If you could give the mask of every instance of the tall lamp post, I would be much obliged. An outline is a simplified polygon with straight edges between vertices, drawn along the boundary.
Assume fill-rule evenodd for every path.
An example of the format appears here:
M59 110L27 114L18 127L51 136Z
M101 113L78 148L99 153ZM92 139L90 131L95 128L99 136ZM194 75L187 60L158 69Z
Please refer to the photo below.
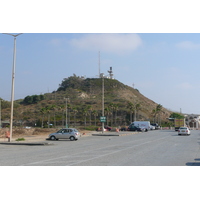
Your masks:
M101 74L102 78L102 115L104 118L104 74L103 73ZM102 122L102 133L104 133L104 122Z
M22 34L22 33L17 34L3 33L9 35L10 35L14 37L14 45L13 60L12 76L12 82L11 97L11 109L10 124L10 138L9 136L8 140L10 143L12 139L12 135L13 121L13 113L14 97L14 88L15 72L16 56L16 37Z
M66 128L69 128L68 123L68 110L67 105L68 107L67 102L68 100L69 102L69 98L65 98L66 102Z
M2 128L1 115L1 98L0 101L0 128Z

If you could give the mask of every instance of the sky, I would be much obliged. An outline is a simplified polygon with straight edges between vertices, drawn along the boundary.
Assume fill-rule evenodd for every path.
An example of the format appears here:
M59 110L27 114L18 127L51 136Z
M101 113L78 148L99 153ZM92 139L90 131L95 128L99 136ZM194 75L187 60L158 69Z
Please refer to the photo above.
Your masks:
M138 89L143 95L170 110L178 112L200 114L199 99L200 82L199 78L200 66L199 58L200 52L200 34L196 33L96 33L25 33L18 36L16 42L16 62L15 85L15 99L20 99L26 97L27 95L42 94L56 90L63 79L73 75L74 74L88 78L97 78L99 73L99 51L100 53L100 71L106 75L108 70L112 66L114 74L114 78L125 84ZM11 95L11 79L13 59L13 48L14 40L12 36L4 34L0 34L0 97L10 101Z
M99 71L99 51L100 53L100 65L101 73L108 74L108 70L112 66L115 79L140 91L143 95L166 108L172 111L190 114L200 114L199 99L199 66L200 42L199 18L198 1L191 0L189 5L186 0L180 4L178 0L159 1L155 0L150 1L144 0L136 1L124 0L122 5L119 0L115 2L106 0L96 1L87 0L83 1L75 0L73 2L58 0L56 4L49 2L36 0L31 4L21 1L3 1L0 10L1 24L0 29L0 98L10 101L13 58L13 49L14 41L13 37L2 33L24 33L17 37L16 69L15 78L15 99L22 99L29 95L42 94L56 90L63 79L74 74L88 78L98 77Z

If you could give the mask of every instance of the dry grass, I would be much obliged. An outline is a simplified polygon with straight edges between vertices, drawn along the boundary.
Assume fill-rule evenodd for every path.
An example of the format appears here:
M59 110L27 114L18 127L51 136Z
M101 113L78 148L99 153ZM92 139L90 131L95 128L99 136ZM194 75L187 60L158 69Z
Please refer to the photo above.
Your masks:
M24 136L40 135L47 135L51 133L55 132L59 129L52 129L54 128L48 129L32 128L28 129L24 128L14 128L13 131L13 135L14 137L21 136L19 137ZM0 136L1 138L5 137L5 135L6 131L10 131L9 130L8 128L4 128L0 129Z

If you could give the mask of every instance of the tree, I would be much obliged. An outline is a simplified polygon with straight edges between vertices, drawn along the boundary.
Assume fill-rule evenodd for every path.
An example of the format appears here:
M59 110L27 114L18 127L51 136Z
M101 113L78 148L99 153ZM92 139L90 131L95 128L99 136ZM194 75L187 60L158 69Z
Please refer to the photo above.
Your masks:
M90 104L87 108L89 112L90 116L90 127L91 125L91 117L92 111L93 109L91 105Z
M46 109L45 108L41 108L40 111L40 112L42 115L42 123L41 127L43 128L44 126L43 121L44 123L44 116L46 112Z
M62 115L62 127L64 127L64 118L65 106L64 105L60 105L58 108L60 111L61 109Z
M183 119L184 117L182 114L178 113L174 113L176 112L172 113L169 117L170 118Z
M162 108L163 108L161 104L158 104L156 108L158 115L158 123L161 124L161 119L160 114L162 110Z
M57 106L54 104L52 105L51 105L50 109L54 111L54 127L56 127L56 119L55 115L56 115Z
M84 122L85 128L86 126L86 119L88 115L88 109L86 108L83 109Z
M70 114L72 107L70 104L67 104L68 114L68 123L70 127Z
M155 109L152 110L152 114L154 118L154 123L157 115L158 118L157 119L158 124L159 123L161 123L160 112L161 114L162 108L163 108L161 104L158 104Z
M137 121L137 115L139 111L141 108L141 104L140 103L136 103L135 106L134 112L135 110L134 115L134 121Z
M72 111L74 115L74 128L76 125L76 116L78 112L77 108L75 106L74 108L73 106Z
M129 109L130 113L130 123L132 123L132 115L134 110L134 106L132 102L128 102L127 107Z
M107 126L109 123L109 119L108 121L109 115L113 114L112 113L109 107L106 107L104 110L107 120Z
M96 125L96 118L98 115L98 111L97 110L93 110L92 113L92 114L95 118L95 127Z
M81 77L77 76L74 74L72 74L74 75L67 78L63 79L62 83L58 85L60 86L59 87L57 91L64 91L68 88L72 88L75 89L79 88L79 89L81 88L83 79Z
M115 127L117 125L116 122L117 116L117 112L119 108L117 104L114 104L113 110L115 111Z
M109 106L110 114L112 115L111 120L111 127L113 123L113 119L114 113L113 115L114 109L114 103L110 103Z
M44 100L44 95L34 95L30 96L26 96L23 101L22 103L30 105L28 104L35 104L39 102L40 101Z

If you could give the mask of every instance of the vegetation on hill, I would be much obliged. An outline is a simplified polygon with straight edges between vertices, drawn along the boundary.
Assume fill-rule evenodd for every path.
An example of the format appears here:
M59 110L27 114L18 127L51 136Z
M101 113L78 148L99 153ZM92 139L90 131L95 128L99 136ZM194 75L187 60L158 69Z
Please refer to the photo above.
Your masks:
M74 74L74 75L64 79L63 80L56 91L42 95L34 95L25 97L24 99L15 101L14 120L15 125L24 126L39 126L37 127L65 126L66 118L66 111L67 113L67 121L70 126L76 126L81 125L86 127L91 126L100 126L101 124L99 119L102 114L102 78L89 78L85 79ZM142 95L138 90L123 84L117 80L104 78L104 99L105 115L107 118L107 125L114 126L119 126L128 125L135 120L148 120L160 123L166 121L166 119L171 113L160 105ZM10 102L2 102L2 120L8 120L10 112Z

